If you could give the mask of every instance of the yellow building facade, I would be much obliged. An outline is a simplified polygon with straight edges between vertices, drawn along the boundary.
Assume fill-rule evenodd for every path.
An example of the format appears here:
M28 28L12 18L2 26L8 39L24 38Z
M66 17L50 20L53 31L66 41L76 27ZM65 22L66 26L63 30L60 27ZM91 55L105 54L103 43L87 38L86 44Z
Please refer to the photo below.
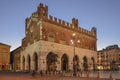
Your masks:
M109 46L102 50L98 51L97 56L98 69L103 70L120 70L120 47L119 49L118 45L112 45L110 46Z
M0 43L0 71L4 71L9 70L10 56L10 48L11 46L6 44Z

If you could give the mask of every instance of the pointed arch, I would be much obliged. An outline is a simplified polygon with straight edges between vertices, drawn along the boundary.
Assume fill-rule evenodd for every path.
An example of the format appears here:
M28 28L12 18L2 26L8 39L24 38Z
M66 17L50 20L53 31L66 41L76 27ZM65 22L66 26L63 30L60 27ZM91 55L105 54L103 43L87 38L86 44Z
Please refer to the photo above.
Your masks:
M68 56L65 54L63 54L61 58L61 70L65 70L66 72L68 69L68 64L69 60L68 62Z
M31 58L29 54L28 53L27 59L28 67L28 71L32 70L31 69Z
M79 70L79 58L76 54L73 58L73 69L76 68L74 69Z
M46 57L46 62L47 60L46 66L47 64L47 70L51 71L56 70L56 63L58 60L57 59L58 55L52 52L49 52L47 56Z
M25 57L23 55L22 60L23 65L22 66L24 72L25 69Z
M38 56L36 52L33 54L34 67L34 70L37 71L38 69Z
M93 70L95 70L95 61L94 57L91 57L91 58L93 65Z
M85 71L88 71L88 60L86 56L84 56L83 59L83 67Z

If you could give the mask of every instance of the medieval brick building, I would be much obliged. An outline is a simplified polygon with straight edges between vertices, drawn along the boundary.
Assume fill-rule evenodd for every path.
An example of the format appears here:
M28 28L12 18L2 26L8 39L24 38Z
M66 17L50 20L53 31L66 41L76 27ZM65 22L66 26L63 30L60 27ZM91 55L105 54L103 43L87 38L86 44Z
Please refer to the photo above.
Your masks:
M73 64L75 64L77 69L82 69L86 70L90 69L91 70L95 68L96 66L97 51L96 50L97 43L96 28L94 27L89 31L78 26L78 19L74 18L72 19L72 23L69 23L57 18L52 16L48 16L48 6L41 4L40 4L37 9L37 11L33 13L30 17L26 19L26 25L25 30L26 34L22 41L21 52L21 70L37 70L35 71L44 70L73 70ZM80 40L79 41L79 42L76 41Z

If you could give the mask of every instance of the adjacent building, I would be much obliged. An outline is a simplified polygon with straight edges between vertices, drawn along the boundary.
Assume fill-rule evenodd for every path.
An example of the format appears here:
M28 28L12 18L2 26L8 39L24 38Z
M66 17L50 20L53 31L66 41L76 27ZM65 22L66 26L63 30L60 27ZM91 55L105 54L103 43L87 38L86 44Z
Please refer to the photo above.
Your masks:
M8 71L10 66L10 47L12 46L2 43L0 43L0 71Z
M102 50L98 51L97 56L98 61L97 59L98 66L98 69L111 70L109 69L114 70L120 70L120 47L119 49L118 45L112 45L110 46L109 46Z
M21 55L20 54L21 50L21 46L15 49L16 50L11 51L11 70L18 71L20 70L20 59Z
M49 16L48 13L48 6L41 4L40 4L37 9L37 11L33 13L30 17L26 19L25 33L25 37L22 39L21 52L20 50L21 59L20 57L21 65L20 63L21 70L28 70L26 71L34 70L38 71L43 70L47 70L51 71L56 70L73 70L74 68L78 70L78 69L87 70L92 70L96 68L97 54L97 35L96 28L94 27L89 31L80 27L78 21L78 19L74 18L72 19L72 23L69 23L65 21L52 16ZM75 68L74 66L75 64Z

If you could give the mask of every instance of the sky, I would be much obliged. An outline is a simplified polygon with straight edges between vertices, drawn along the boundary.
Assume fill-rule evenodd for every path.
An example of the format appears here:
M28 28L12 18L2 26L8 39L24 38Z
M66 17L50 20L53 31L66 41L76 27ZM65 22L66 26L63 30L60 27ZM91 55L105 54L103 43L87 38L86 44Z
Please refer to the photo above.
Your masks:
M118 44L116 45L120 46L120 0L0 0L0 42L3 43L10 45L11 45L11 51L20 46L21 44L22 39L25 37L25 20L26 18L31 16L32 13L36 11L39 4L42 3L48 6L48 14L56 17L70 23L72 22L72 18L77 18L79 21L79 26L85 29L90 30L91 30L92 27L96 27L97 29L97 50L100 50L110 45Z

